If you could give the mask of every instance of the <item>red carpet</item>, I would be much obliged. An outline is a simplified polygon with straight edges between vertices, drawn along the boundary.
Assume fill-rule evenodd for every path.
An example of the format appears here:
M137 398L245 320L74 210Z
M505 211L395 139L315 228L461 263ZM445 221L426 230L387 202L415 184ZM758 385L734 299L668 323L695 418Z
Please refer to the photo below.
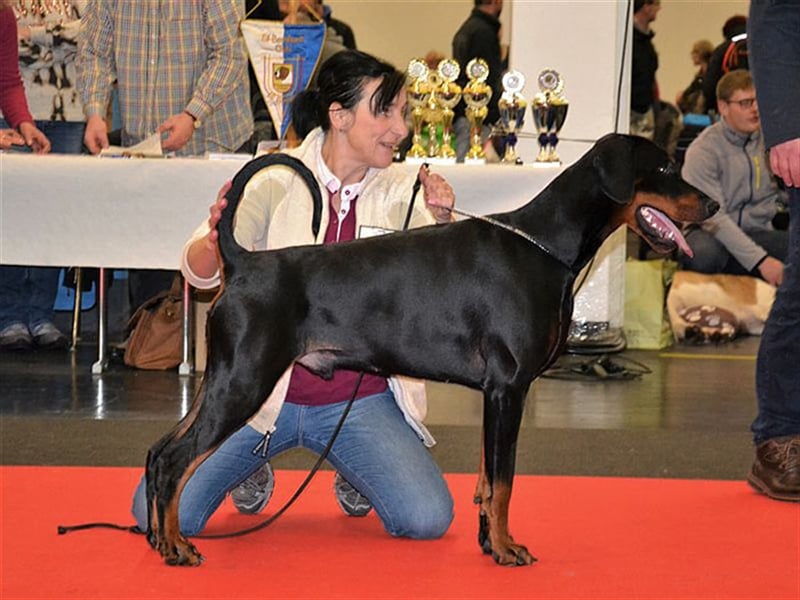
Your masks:
M274 525L252 535L225 541L197 540L207 562L197 569L166 568L141 536L109 530L92 530L57 536L56 525L102 520L130 524L129 497L140 471L132 468L2 467L2 544L0 597L4 600L23 598L376 598L754 598L800 598L800 506L771 501L757 495L741 482L518 476L511 511L512 533L540 559L530 568L500 568L480 552L476 543L477 509L470 503L475 479L471 474L447 476L456 500L456 520L445 538L430 543L389 538L374 515L361 519L345 518L333 501L331 472L321 472L298 502ZM221 532L253 523L252 519L237 515L228 502L211 527ZM305 473L280 471L273 509L293 492Z

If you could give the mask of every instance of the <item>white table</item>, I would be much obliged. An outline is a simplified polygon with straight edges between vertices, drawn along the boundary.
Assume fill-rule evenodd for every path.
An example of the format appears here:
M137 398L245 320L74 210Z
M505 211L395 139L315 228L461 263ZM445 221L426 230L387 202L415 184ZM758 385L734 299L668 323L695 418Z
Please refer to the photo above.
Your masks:
M111 268L179 269L181 251L185 241L206 216L221 184L235 174L248 158L217 160L194 158L150 159L128 159L49 155L41 156L0 153L0 265L100 267L99 297L98 360L92 367L93 372L102 373L106 362L106 327L105 270ZM563 169L496 164L439 166L432 168L446 177L456 192L458 207L471 213L487 214L512 210L527 202ZM184 352L179 373L188 374L192 369L189 353L189 289L185 289ZM404 165L407 169L416 171L418 166Z

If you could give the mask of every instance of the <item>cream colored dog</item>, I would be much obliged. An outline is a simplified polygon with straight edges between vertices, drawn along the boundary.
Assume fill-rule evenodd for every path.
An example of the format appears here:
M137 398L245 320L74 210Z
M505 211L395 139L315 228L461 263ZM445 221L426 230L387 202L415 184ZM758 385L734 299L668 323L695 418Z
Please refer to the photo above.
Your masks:
M739 335L760 335L775 296L775 287L756 277L719 274L705 274L688 271L677 271L674 276L667 298L667 307L673 334L678 341L687 340L695 343L726 342Z

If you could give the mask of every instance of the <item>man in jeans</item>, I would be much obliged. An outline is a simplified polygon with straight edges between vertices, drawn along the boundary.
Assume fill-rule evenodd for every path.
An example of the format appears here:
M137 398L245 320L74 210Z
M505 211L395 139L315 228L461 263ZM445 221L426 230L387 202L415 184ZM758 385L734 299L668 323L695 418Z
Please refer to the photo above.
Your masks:
M800 217L800 92L800 12L793 3L765 0L751 3L749 25L750 64L758 86L759 102L762 112L765 144L770 150L770 163L775 174L782 178L789 192L790 226L789 251L783 278L763 333L757 361L756 390L758 401L758 414L752 426L756 448L755 459L747 481L756 489L774 500L800 501L800 364Z

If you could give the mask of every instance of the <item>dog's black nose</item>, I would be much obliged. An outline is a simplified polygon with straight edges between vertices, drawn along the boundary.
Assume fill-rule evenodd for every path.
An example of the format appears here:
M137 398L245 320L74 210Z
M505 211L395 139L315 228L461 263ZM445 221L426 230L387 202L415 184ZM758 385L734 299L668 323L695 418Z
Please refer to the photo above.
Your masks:
M707 200L706 205L707 216L709 217L717 213L720 208L720 204L713 200Z

